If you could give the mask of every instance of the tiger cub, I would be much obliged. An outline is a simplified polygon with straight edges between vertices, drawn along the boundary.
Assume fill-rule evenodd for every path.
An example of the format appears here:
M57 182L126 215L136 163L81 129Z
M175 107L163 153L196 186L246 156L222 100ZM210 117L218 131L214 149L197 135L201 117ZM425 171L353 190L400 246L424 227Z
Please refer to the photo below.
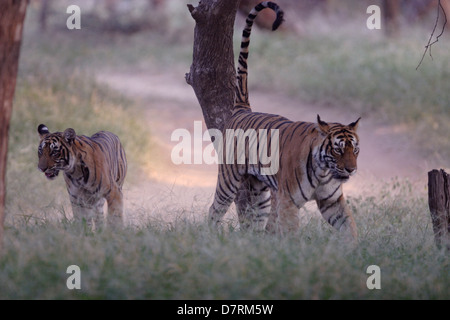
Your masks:
M64 174L64 178L72 207L74 219L78 221L84 221L91 226L93 220L97 228L101 228L103 224L103 206L106 200L108 207L107 221L110 226L123 226L123 199L122 188L127 170L127 162L125 152L118 137L111 132L101 131L90 137L76 135L74 129L69 128L62 132L51 133L45 125L41 124L38 128L40 139L38 150L38 167L50 181L56 178L61 170Z
M228 130L240 130L250 136L252 131L257 138L250 138L247 147L238 155L233 147L234 156L227 155L219 165L217 186L213 203L209 211L209 220L215 225L219 224L232 202L235 201L241 227L278 232L282 234L298 230L299 226L299 210L307 201L315 200L324 219L335 228L343 232L351 239L357 239L357 230L352 214L347 206L343 195L342 184L357 172L357 159L359 152L359 139L356 132L359 119L347 125L336 123L327 123L317 116L317 122L295 122L278 115L252 112L248 98L247 81L247 61L251 30L253 22L259 12L266 8L272 9L276 14L273 31L283 22L283 12L276 3L267 1L259 4L248 15L243 33L238 63L235 104L230 118L225 125L222 133L226 141ZM279 151L277 170L273 172L262 171L268 168L261 160L261 153L264 149L273 155L275 151ZM261 132L265 131L279 133L274 136L270 135L261 140ZM257 161L251 161L250 148L257 150ZM223 147L234 143L235 136L231 136L232 141L224 142ZM236 161L245 156L245 161Z

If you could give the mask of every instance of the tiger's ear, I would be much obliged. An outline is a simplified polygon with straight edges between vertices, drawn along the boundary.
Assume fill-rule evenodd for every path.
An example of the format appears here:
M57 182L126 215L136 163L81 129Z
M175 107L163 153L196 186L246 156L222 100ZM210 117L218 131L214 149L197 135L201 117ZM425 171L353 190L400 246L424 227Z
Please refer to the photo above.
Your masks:
M319 115L317 115L317 120L319 127L322 132L322 133L327 134L328 134L329 130L329 124L321 120Z
M64 137L66 141L70 144L72 144L76 136L74 129L70 128L69 128L64 131Z
M348 127L351 127L349 128L356 131L358 127L358 124L361 118L360 116L356 121L349 124Z
M40 136L40 138L42 138L46 135L50 133L49 130L46 125L42 124L39 125L37 130Z

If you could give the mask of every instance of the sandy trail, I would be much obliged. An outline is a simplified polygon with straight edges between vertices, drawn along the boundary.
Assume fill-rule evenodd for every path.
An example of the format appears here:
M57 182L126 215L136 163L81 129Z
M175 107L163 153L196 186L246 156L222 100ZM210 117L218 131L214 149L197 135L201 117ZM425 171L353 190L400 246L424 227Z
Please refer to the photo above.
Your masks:
M186 84L183 74L162 73L158 74L140 73L122 73L108 72L99 75L98 79L115 89L137 101L143 105L154 140L159 150L157 156L149 161L148 177L139 186L129 186L125 193L126 199L134 209L141 208L148 213L148 207L152 208L153 212L158 212L161 206L172 206L169 211L179 213L196 207L206 211L214 193L217 176L217 165L198 164L184 165L175 165L171 160L172 148L179 142L170 140L174 129L184 128L194 134L194 121L202 121L203 117L192 88ZM358 174L344 185L345 194L355 196L364 194L373 190L375 184L380 186L382 181L389 181L394 178L406 178L422 186L426 184L427 172L436 167L418 156L420 152L408 141L408 126L391 126L378 123L368 115L361 120L358 131L360 138L361 151L358 161ZM357 119L359 115L350 113L340 108L324 108L305 104L283 96L252 90L250 94L250 100L254 111L280 114L292 120L315 121L318 113L324 121L349 123ZM209 143L204 141L203 148ZM203 131L207 129L203 126Z

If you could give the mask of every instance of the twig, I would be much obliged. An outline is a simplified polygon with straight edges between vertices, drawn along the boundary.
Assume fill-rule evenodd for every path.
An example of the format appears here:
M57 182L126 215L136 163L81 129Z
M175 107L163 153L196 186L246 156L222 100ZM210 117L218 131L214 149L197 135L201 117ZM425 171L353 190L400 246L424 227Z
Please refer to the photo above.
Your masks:
M436 21L434 27L427 44L425 47L425 49L421 59L417 67L416 68L417 71L423 61L427 51L429 51L429 52L431 59L433 59L431 50L432 46L433 45L439 41L439 38L443 35L447 21L447 17L444 9L442 5L441 0L439 0L438 3L438 7ZM436 37L435 41L431 42L437 27L439 21L440 15L440 13L441 9L444 14L444 23L440 34Z

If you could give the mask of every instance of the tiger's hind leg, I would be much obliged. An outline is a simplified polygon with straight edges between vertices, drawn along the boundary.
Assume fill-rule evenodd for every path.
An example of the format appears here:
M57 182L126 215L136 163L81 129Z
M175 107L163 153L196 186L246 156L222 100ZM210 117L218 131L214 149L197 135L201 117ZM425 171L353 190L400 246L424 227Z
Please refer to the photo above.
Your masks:
M104 217L103 208L105 201L104 199L99 199L96 203L94 200L88 201L83 201L79 199L75 201L71 201L74 221L78 223L85 223L87 227L91 231L94 222L96 230L102 230L104 223Z
M268 220L271 209L271 193L269 187L257 179L253 176L246 176L241 185L236 202L239 221L241 229L247 230L249 229L255 231L264 231Z
M114 186L109 193L106 198L108 206L108 210L107 221L109 227L123 227L123 207L124 209L123 200L123 195L121 190L118 186Z
M277 196L277 192L271 190L271 208L266 226L266 232L272 234L276 233L277 229L276 223L277 223L278 212L277 211L278 205Z
M236 172L231 173L233 174L228 174L228 170L231 171L238 171L237 168L230 165L219 165L219 169L217 185L213 203L210 208L208 217L209 223L216 227L218 227L224 215L225 215L231 204L235 199L241 183L242 176Z

